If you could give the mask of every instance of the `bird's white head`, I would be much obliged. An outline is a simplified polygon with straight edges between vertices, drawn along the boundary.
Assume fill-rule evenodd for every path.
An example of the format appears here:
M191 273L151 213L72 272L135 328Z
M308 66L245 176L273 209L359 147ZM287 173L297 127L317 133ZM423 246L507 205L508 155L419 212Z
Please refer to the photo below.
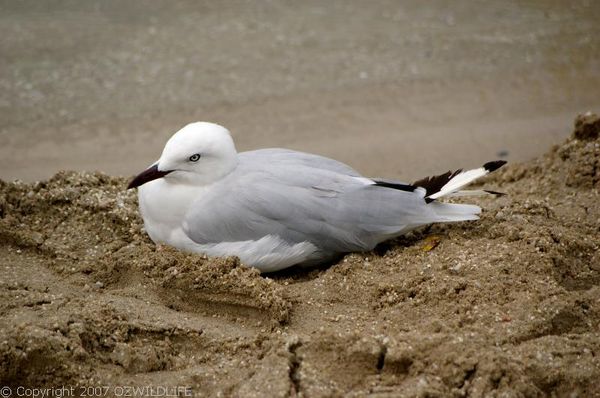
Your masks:
M128 188L138 187L150 181L163 177L170 181L179 183L201 185L217 181L232 171L237 164L237 152L230 134L227 129L217 124L205 122L195 122L187 125L172 136L166 144L159 160L132 180Z

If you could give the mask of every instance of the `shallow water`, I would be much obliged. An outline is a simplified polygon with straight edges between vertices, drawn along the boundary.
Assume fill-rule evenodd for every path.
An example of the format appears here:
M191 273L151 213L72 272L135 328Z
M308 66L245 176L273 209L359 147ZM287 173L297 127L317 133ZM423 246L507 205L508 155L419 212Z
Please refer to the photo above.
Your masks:
M199 120L215 121L231 128L240 150L275 146L315 152L343 160L366 174L408 179L457 167L470 167L505 154L510 162L532 158L567 136L575 113L600 109L600 45L599 8L592 2L517 1L477 2L361 1L303 2L80 2L63 0L48 2L0 2L0 179L44 179L60 169L95 170L130 176L157 158L167 137L187 122Z

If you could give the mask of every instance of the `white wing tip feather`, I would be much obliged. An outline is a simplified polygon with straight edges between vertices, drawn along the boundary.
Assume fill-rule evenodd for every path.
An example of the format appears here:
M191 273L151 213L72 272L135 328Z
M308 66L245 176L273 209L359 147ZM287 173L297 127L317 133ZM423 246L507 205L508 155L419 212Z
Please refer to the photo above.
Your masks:
M462 188L470 184L476 180L503 166L507 161L494 161L486 163L482 167L475 169L464 171L459 173L449 180L439 191L432 194L426 197L433 200L458 193ZM461 196L460 194L453 196Z

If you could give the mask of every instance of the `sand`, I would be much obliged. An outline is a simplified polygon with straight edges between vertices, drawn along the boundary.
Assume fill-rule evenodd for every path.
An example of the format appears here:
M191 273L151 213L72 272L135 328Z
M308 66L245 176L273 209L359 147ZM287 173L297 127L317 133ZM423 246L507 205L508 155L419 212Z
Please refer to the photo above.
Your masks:
M0 182L0 384L11 387L106 386L106 396L120 395L124 386L175 388L195 396L380 396L599 396L600 386L600 137L600 118L590 114L578 117L571 137L534 161L510 164L484 180L485 187L507 193L506 197L475 199L485 209L480 221L432 226L380 246L373 252L347 255L339 262L311 270L293 270L263 276L234 258L214 259L155 246L143 231L135 192L124 190L128 180L99 173L61 172L44 182Z
M581 119L570 139L572 116L599 107L600 8L588 0L475 2L374 0L368 3L348 0L282 2L117 1L0 1L0 180L0 192L0 387L108 386L107 390L75 390L76 395L126 395L123 386L179 387L198 396L444 396L521 395L592 396L598 393L598 285L600 281L598 246L598 129L591 115ZM481 222L430 228L384 245L373 253L347 255L341 262L317 269L262 276L233 259L207 259L153 246L142 229L134 192L125 191L126 179L152 163L173 131L194 120L218 121L231 129L239 150L278 146L318 153L344 161L367 175L411 180L457 167L472 167L500 156L510 164L484 182L487 187L509 193L504 198L476 200L485 210ZM57 170L100 170L104 173L61 172Z

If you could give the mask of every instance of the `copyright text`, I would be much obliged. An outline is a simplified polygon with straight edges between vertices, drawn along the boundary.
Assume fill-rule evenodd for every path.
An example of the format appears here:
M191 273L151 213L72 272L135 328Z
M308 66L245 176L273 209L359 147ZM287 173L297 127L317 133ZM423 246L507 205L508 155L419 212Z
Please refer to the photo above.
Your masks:
M0 398L22 397L41 398L85 397L104 397L108 396L125 397L193 397L191 386L123 386L71 386L49 387L40 388L19 386L13 388L6 386L0 388Z

